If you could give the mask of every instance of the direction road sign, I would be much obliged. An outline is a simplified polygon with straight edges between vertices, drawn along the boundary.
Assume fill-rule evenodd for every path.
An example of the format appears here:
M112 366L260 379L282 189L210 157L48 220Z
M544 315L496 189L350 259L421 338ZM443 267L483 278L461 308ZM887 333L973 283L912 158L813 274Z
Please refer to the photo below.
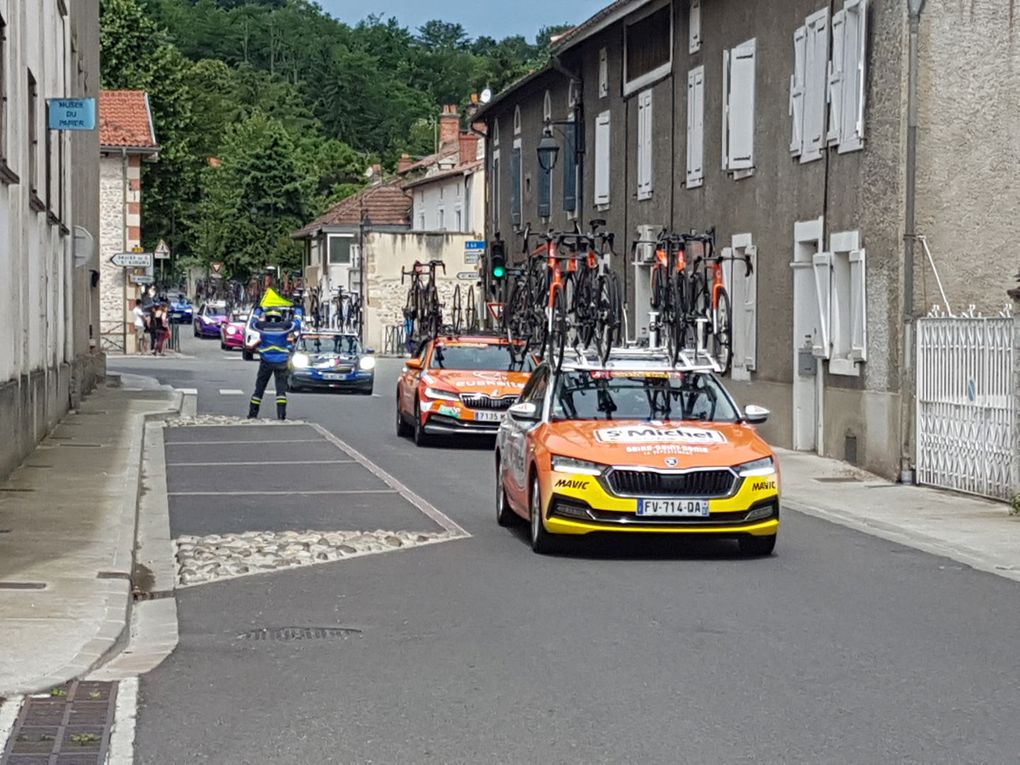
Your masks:
M130 275L130 281L135 284L142 285L146 285L154 283L154 277L147 275Z
M465 243L465 250L485 250L486 246L486 242L483 240L467 240Z
M114 265L124 267L134 267L145 268L153 266L153 254L142 252L125 252L116 254L110 259Z
M154 255L156 259L169 259L171 250L162 238L154 250Z
M481 253L477 251L465 251L464 260L465 264L476 264L480 261Z
M465 272L457 272L456 278L460 280L471 280L478 279L479 275L477 271L469 271Z

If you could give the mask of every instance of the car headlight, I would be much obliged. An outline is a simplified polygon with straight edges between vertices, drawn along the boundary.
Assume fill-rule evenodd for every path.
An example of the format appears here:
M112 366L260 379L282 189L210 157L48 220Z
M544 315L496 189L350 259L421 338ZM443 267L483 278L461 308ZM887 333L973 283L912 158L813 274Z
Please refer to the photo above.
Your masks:
M460 401L459 396L457 393L431 387L426 387L425 392L425 396L432 399L454 401Z
M294 368L301 369L308 368L310 363L309 355L302 353L295 353L292 358L292 363Z
M364 356L360 358L358 365L360 369L366 371L373 370L376 365L376 361L374 357L368 356Z
M554 455L552 458L552 467L553 471L565 473L597 476L602 474L604 466L590 461Z
M237 328L230 326L229 325L226 329L227 334L233 335L237 333Z
M775 464L772 457L767 457L738 465L734 468L740 477L750 477L774 475L776 472Z

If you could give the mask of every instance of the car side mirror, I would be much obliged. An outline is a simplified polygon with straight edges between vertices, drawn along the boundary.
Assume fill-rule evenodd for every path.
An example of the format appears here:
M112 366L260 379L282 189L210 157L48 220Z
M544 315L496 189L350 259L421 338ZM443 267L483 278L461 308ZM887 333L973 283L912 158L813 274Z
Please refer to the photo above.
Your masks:
M417 371L422 369L422 363L420 359L413 358L411 359L407 359L404 364L405 368L409 370L413 370Z
M540 419L540 415L537 405L531 402L515 403L509 408L508 413L511 418L517 421L526 422L536 422Z
M751 404L745 407L744 414L745 421L750 424L760 424L765 423L770 415L770 410L760 406Z

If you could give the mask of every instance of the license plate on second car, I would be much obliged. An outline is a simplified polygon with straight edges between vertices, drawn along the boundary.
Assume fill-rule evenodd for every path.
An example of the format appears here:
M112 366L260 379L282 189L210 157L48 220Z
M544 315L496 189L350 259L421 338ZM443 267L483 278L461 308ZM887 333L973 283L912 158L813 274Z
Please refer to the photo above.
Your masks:
M347 379L348 375L344 374L334 373L323 373L323 379L328 380L333 380L338 381Z
M482 422L501 422L504 418L505 412L477 411L475 413L475 420Z
M709 517L709 501L702 499L638 499L637 516L705 517Z

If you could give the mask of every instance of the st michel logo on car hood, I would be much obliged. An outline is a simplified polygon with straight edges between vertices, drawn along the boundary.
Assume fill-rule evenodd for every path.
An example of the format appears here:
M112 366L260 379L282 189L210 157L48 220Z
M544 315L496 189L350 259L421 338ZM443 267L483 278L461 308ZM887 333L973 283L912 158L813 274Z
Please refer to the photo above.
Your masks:
M699 428L678 426L660 427L649 425L640 425L599 429L595 431L595 437L598 442L612 444L657 443L722 444L727 443L726 437L717 431Z

